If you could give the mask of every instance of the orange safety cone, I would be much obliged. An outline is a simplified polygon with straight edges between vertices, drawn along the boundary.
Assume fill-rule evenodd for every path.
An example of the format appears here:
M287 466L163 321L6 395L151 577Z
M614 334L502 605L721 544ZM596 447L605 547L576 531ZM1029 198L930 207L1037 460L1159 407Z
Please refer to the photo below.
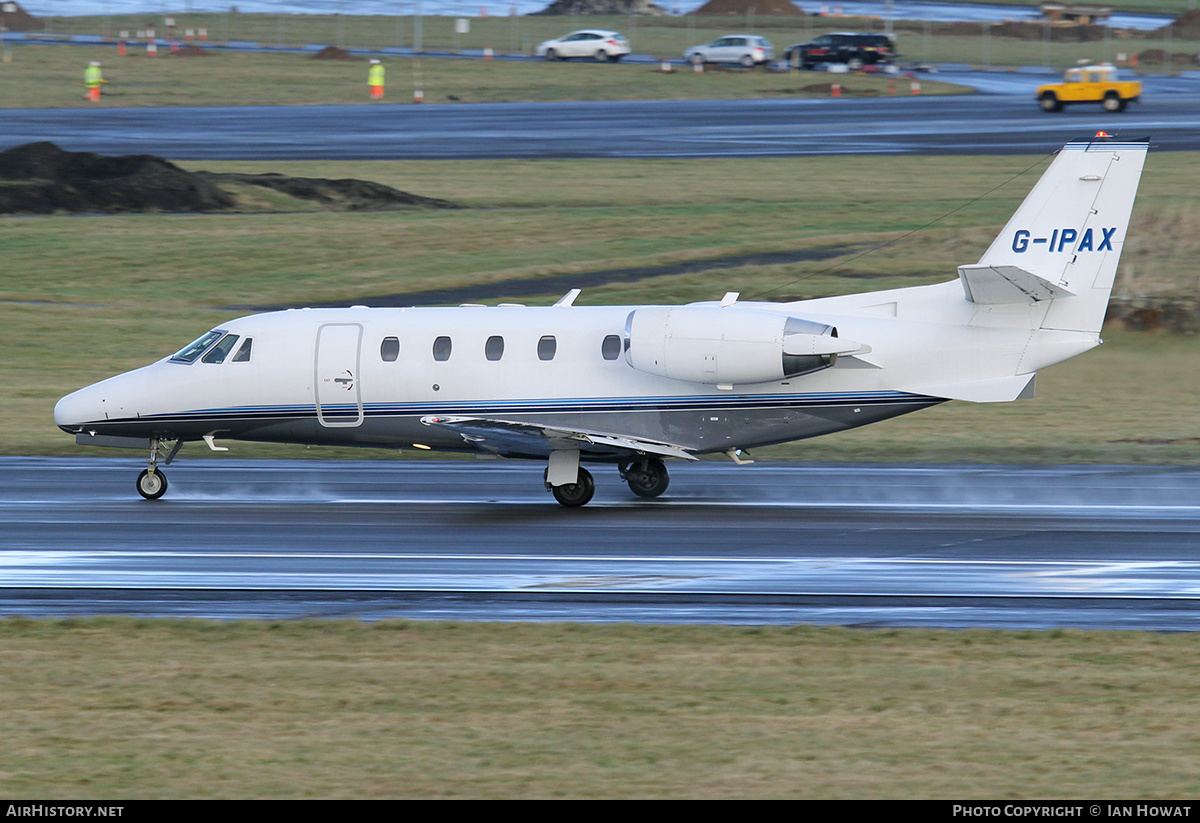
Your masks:
M483 57L485 60L489 60L493 59L493 49L490 47L485 47L484 50Z
M419 88L414 90L413 99L413 103L423 103L424 96L423 94L423 90Z
M169 51L172 53L178 53L180 49L179 42L173 39L169 41Z
M157 55L157 45L152 39L147 45L147 57L153 57Z
M668 59L663 59L661 62L661 73L673 73L673 69Z
M1129 59L1129 67L1137 67L1139 60L1137 53L1131 53Z
M837 82L833 82L831 85L831 98L841 98L841 85Z
M118 56L127 56L127 48L125 40L119 40L117 46L117 52Z
M911 95L918 95L921 93L920 86L920 81L914 77L911 82Z
M892 95L896 93L896 85L894 77L889 77L888 80L887 94Z
M695 74L704 74L704 66L703 61L693 61L693 70Z
M207 41L207 29L202 27L198 29L198 36L200 41Z

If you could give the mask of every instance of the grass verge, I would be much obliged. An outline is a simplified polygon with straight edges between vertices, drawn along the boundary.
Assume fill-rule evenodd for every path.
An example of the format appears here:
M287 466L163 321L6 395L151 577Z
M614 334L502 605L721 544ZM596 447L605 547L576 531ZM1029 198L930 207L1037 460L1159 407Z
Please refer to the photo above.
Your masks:
M1069 631L1025 632L535 624L160 621L111 618L55 621L0 620L0 736L0 794L10 798L64 799L185 798L899 798L1007 799L1061 797L1163 798L1196 795L1200 736L1193 683L1200 674L1200 635Z

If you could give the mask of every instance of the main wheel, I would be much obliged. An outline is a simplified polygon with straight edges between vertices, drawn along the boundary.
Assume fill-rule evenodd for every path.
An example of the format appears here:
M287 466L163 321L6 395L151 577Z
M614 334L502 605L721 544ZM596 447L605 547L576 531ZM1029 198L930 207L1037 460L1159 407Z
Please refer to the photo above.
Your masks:
M1053 92L1045 92L1040 99L1040 104L1043 111L1048 112L1058 112L1062 111L1063 105Z
M555 49L551 48L552 49L548 49L545 55L545 59L551 61L558 60L559 58L558 54Z
M561 504L568 507L577 507L585 505L592 499L595 489L593 477L587 470L581 467L578 472L578 477L576 483L552 487L552 493L557 501Z
M633 464L625 473L626 482L633 493L644 498L654 498L660 496L667 488L669 484L669 476L666 468L662 461L656 458L651 458L641 462Z
M862 69L864 64L862 58L852 58L848 61L847 66L850 70L855 71Z
M594 56L596 61L601 62L609 62L609 57L607 52L601 49L596 52Z
M1110 92L1105 97L1102 102L1104 110L1110 112L1120 112L1124 110L1126 106L1126 101L1120 98L1116 93Z
M165 494L168 484L165 474L159 470L151 471L144 469L137 478L136 487L140 495L149 500L157 500Z
M753 57L748 54L742 57L740 61L741 65L745 68L753 68L755 64Z

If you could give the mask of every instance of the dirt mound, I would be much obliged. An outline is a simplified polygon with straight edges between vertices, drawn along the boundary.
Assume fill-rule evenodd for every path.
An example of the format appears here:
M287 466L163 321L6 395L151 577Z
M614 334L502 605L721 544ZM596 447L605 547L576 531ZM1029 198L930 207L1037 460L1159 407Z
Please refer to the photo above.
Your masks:
M1161 49L1153 48L1138 53L1139 64L1146 66L1160 66L1166 64L1181 66L1189 66L1197 64L1197 54L1181 52L1168 53Z
M632 14L654 16L662 16L667 14L666 10L648 0L556 0L544 9L532 14L541 15L569 15L573 14L586 15L595 14L599 15Z
M1155 30L1152 34L1159 37L1169 36L1180 39L1196 40L1200 38L1200 9L1194 9L1186 12L1167 25Z
M16 147L0 153L0 213L26 213L47 214L59 211L78 213L163 211L170 212L198 212L228 209L235 205L233 198L208 181L202 180L158 157L147 155L106 157L90 153L65 152L51 142L39 142Z
M212 54L209 50L197 45L190 44L180 48L176 51L170 52L171 55L179 57L206 57Z
M752 8L756 16L804 16L805 12L789 0L710 0L694 12L699 15L735 15L745 17Z
M350 54L342 49L334 46L327 46L320 51L314 54L310 59L317 60L337 60L350 61L361 60L363 58Z
M0 4L0 26L9 31L15 32L38 31L44 29L44 23L39 19L29 14L17 3L4 0Z
M194 175L215 184L237 183L275 190L294 198L318 203L339 210L383 210L412 207L433 208L461 208L457 203L411 194L382 184L354 179L331 179L290 177L278 174L215 173L200 171Z
M161 158L149 155L107 157L95 154L67 152L47 141L19 146L0 153L0 214L103 213L140 212L206 212L242 210L236 193L238 185L268 188L333 210L384 210L406 208L460 208L458 204L403 192L381 184L350 179L332 180L287 177L276 174L218 174L206 172L188 172Z

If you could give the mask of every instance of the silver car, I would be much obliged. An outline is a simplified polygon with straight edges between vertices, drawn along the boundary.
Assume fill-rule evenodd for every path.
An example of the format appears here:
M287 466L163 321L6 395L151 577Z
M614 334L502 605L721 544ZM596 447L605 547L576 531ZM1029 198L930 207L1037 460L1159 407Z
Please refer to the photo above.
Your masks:
M727 63L738 64L748 68L766 63L775 59L771 43L765 38L753 35L740 34L724 36L707 44L689 48L683 54L684 58L695 64L714 63Z
M537 46L536 55L551 60L579 57L591 57L601 62L616 61L632 51L626 38L617 32L605 30L580 30L558 38L542 42Z

